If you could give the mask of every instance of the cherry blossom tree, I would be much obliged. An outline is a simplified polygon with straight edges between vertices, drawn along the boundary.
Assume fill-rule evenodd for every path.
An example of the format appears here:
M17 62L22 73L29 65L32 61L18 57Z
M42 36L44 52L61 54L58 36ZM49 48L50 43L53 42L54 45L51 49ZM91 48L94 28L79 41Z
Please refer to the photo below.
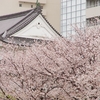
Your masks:
M76 26L75 28L76 34L73 38L73 41L63 38L59 38L53 41L43 41L40 43L36 42L30 47L23 46L19 46L8 44L4 44L1 50L3 58L0 63L0 98L3 100L99 100L100 98L100 48L99 43L100 45L100 28L99 26L91 28L92 29L88 28L83 31L79 30Z

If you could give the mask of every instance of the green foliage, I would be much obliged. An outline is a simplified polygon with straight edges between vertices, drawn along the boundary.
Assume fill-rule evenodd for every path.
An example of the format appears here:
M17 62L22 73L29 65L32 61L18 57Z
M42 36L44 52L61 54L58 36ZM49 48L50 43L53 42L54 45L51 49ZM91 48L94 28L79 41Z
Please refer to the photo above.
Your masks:
M7 95L1 91L0 92L0 100L17 100L14 96L10 95Z
M5 97L9 100L18 100L16 98L10 95L8 95Z
M0 93L0 98L4 99L5 98L5 94L1 92Z
M39 4L38 0L36 2L36 7L40 6L40 2Z

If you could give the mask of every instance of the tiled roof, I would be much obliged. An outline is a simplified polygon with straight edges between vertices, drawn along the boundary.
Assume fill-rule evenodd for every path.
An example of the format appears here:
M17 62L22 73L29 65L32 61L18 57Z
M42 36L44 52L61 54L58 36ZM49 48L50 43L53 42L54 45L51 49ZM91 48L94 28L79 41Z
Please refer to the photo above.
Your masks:
M60 35L50 24L41 13L42 11L40 6L38 7L37 7L34 9L29 10L22 12L8 15L2 16L0 18L0 40L4 41L5 43L6 41L5 38L7 39L8 37L9 39L9 36L17 32L26 26L40 14L41 14L46 21L57 34ZM4 37L2 36L5 35L6 32L6 36Z
M38 7L29 11L22 12L10 15L9 14L7 19L7 16L4 16L4 18L2 17L0 17L2 20L0 20L0 35L2 35L6 30L7 32L7 36L8 36L18 31L27 25L36 17L40 14L42 10L41 11L40 7Z

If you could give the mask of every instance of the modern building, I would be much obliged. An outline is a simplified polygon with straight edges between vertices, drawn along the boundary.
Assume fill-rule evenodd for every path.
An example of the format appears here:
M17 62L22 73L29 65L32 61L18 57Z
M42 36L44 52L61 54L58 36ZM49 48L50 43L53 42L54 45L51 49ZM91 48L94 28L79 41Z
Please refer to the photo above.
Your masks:
M75 25L76 25L80 28L84 27L84 23L86 20L86 0L61 0L61 32L64 37L67 37L68 35L68 33L73 34L74 34L74 31L72 27Z
M0 16L5 15L6 15L19 12L24 11L35 8L36 6L36 2L38 1L41 5L43 8L42 14L43 12L43 14L46 18L57 31L60 32L60 0L8 0L10 1L4 0L0 0Z
M86 8L87 6L86 11L86 20L87 26L92 26L100 24L100 0L87 0L86 5L87 5Z
M75 34L73 26L77 26L81 29L85 28L84 27L93 25L98 24L97 21L97 19L100 19L100 0L61 0L61 32L64 37L66 37L70 34L67 33L69 33L73 35Z
M0 41L7 43L25 45L27 44L30 45L34 43L34 41L51 41L58 37L60 37L60 35L52 26L41 13L42 11L40 6L37 6L35 9L29 10L23 12L11 14L10 15L0 16Z

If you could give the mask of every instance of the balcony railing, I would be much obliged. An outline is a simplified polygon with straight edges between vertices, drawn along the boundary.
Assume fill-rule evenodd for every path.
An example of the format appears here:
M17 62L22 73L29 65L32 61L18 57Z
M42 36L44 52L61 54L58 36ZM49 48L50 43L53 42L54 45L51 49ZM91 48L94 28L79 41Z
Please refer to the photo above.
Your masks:
M87 8L90 8L100 6L100 0L87 0L87 1L86 5L87 3Z
M91 26L100 25L100 16L97 16L99 17L89 18L86 20L86 24L88 27Z
M90 8L100 6L100 3L96 4L90 5L87 5L87 8Z

